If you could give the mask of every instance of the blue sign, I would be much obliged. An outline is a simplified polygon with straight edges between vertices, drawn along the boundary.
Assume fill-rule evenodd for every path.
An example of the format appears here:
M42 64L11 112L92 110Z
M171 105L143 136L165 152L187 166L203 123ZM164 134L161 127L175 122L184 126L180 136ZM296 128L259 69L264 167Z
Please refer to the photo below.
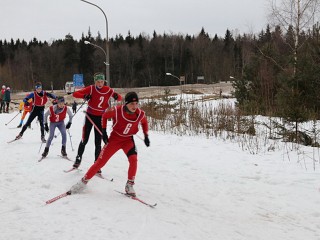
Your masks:
M74 74L73 77L73 81L74 87L82 87L84 86L83 81L83 74Z

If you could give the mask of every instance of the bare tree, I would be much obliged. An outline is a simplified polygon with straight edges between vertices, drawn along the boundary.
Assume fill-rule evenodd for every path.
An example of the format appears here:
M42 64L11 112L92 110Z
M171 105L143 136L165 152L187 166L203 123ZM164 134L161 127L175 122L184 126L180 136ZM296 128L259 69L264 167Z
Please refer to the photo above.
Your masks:
M270 0L270 5L271 9L270 16L270 21L276 25L281 27L284 32L292 32L293 42L286 41L292 51L294 60L293 65L293 76L297 75L296 74L296 67L298 59L298 52L300 47L304 44L305 40L301 42L301 33L307 33L317 21L317 17L319 16L319 0Z

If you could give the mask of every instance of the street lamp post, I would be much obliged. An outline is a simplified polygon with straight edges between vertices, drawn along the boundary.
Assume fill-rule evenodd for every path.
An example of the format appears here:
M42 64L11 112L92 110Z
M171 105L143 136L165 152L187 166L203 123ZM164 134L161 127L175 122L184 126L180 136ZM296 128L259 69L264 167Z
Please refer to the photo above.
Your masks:
M182 94L182 87L181 83L180 78L168 72L167 71L166 75L171 76L179 80L180 86L181 96Z
M107 78L108 72L108 65L109 67L108 60L108 56L105 50L101 47L88 41L84 41L85 44L88 44L100 49L101 50L102 50L105 55L106 61L105 63L106 67L106 79ZM107 80L107 84L109 87L108 83L109 83L107 79L105 80Z
M81 1L94 6L98 8L103 14L105 18L106 24L106 51L104 51L101 47L97 46L95 47L98 47L102 49L106 55L106 77L107 85L109 86L111 85L110 80L110 72L109 65L110 67L109 60L109 47L108 30L108 22L107 17L104 11L97 5L85 0L79 0Z

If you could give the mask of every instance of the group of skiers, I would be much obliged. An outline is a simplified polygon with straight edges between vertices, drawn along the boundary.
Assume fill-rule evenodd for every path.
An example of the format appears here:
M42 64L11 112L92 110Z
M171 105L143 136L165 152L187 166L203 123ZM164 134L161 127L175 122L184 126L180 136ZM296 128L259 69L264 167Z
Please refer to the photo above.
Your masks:
M122 149L127 156L129 164L127 181L125 187L125 193L131 196L137 196L133 187L137 170L137 152L133 136L137 133L141 124L144 135L144 142L147 147L151 146L148 134L148 123L144 111L139 108L139 99L136 92L129 92L125 95L124 104L112 107L109 105L111 97L118 102L122 101L123 97L113 89L105 85L105 76L101 73L96 73L93 77L94 83L73 93L73 97L83 99L87 106L85 113L85 120L82 129L82 137L78 147L77 154L72 170L78 169L81 163L83 154L92 129L94 126L94 140L95 146L94 163L80 181L71 187L71 193L77 193L81 192L92 177L97 174L101 174L101 169L118 150ZM30 112L27 122L22 126L25 115L21 119L20 123L18 127L22 127L20 133L16 136L15 140L21 139L24 133L37 116L40 125L41 141L47 143L41 157L47 157L54 134L55 129L58 128L62 137L61 155L67 158L66 147L67 138L65 133L71 126L73 117L77 112L77 105L75 100L72 107L73 115L70 109L66 106L64 97L58 97L43 90L41 82L35 83L35 90L26 96L23 100L24 113ZM49 107L44 115L44 110L49 97L57 103ZM112 131L108 138L107 129L107 119L112 119ZM45 132L49 132L49 136L46 142L45 138ZM69 118L65 126L65 121L67 114ZM101 147L102 140L105 145ZM18 110L22 111L22 105ZM48 123L48 116L50 125Z
M11 101L11 92L10 87L6 87L4 84L1 89L0 96L0 113L9 113L9 104Z

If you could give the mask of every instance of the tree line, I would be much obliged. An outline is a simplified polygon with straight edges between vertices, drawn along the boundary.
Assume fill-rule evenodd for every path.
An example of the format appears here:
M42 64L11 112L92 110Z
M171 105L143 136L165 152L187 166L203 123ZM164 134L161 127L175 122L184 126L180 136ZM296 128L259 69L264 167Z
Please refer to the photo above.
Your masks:
M109 40L110 64L110 75L112 87L139 87L155 85L161 86L168 85L178 85L180 81L164 74L169 72L177 76L185 76L187 83L197 83L197 76L205 76L203 83L211 83L228 80L230 74L233 70L236 60L233 55L235 42L230 31L227 31L225 39L218 38L216 34L212 40L203 28L197 36L173 34L164 34L160 35L154 32L152 37L141 34L133 38L129 31L127 36L118 35ZM98 71L105 72L105 55L100 49L84 43L88 41L105 49L107 40L101 38L99 32L97 37L93 37L90 31L78 41L69 34L62 40L55 40L49 43L40 41L35 38L29 42L22 40L0 41L0 81L8 83L18 89L30 89L35 81L42 81L45 86L49 87L51 82L61 89L66 81L72 81L73 74L78 73L84 74L85 84L92 83L92 74Z
M128 32L127 36L118 35L109 40L111 86L121 88L178 85L179 81L171 76L166 76L167 71L177 76L185 76L186 83L191 84L197 83L197 76L204 76L203 83L207 84L234 80L235 94L239 106L242 111L249 113L268 115L286 116L290 120L301 122L313 115L319 119L320 95L320 30L319 25L314 25L307 31L300 32L298 37L303 44L299 45L299 51L293 51L292 46L295 41L295 33L292 25L285 33L279 25L273 28L268 25L258 35L250 34L235 35L227 29L224 37L210 37L203 27L197 36L175 34L158 34L154 32L152 36L141 34L135 37ZM105 49L106 41L100 34L94 38L89 30L87 34L82 36L80 40L76 40L69 34L63 39L50 42L40 41L35 38L29 42L22 40L0 40L0 82L18 90L29 90L33 88L35 82L41 81L46 88L62 89L66 81L72 81L73 74L78 73L84 74L85 85L92 84L92 77L95 72L105 72L105 54L99 49L83 42L88 41Z

